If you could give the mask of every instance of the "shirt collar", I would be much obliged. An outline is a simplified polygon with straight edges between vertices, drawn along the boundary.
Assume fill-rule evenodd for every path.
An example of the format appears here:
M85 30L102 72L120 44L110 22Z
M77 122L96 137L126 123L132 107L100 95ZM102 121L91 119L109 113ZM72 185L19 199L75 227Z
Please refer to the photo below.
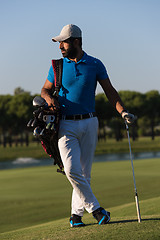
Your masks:
M77 64L82 63L80 62L86 63L87 59L87 55L83 50L83 54L84 53L82 57L77 63ZM71 63L72 61L70 59L66 58L63 59L68 63Z

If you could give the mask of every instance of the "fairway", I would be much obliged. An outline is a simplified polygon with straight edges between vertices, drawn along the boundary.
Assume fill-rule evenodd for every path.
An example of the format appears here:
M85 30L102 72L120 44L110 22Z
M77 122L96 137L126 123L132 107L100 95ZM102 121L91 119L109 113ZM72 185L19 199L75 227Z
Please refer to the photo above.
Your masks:
M39 167L13 170L1 171L0 178L0 232L0 239L14 239L18 240L23 239L97 239L159 239L160 233L159 227L160 219L160 193L159 189L160 175L159 171L160 167L160 159L150 159L146 160L138 160L134 161L136 182L139 196L142 223L137 223L136 209L134 199L134 189L131 165L130 161L112 162L94 163L92 171L92 180L91 182L93 190L101 205L111 212L111 223L105 226L98 226L90 214L85 213L84 217L84 221L87 225L84 229L70 229L69 225L71 190L70 184L63 175L56 173L56 167Z

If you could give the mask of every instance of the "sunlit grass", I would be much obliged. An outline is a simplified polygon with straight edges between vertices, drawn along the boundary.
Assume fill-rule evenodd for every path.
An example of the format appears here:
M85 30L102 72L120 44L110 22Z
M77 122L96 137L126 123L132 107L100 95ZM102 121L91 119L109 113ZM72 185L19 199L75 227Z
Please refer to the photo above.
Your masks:
M70 208L71 195L72 189L66 177L56 172L56 167L52 166L48 167L37 167L21 169L3 170L0 173L0 232L6 232L26 227L31 227L35 225L46 223L50 221L54 221L59 219L66 218L64 223L66 227L69 226ZM120 162L110 162L94 163L92 171L92 179L91 183L93 191L100 203L100 205L111 211L111 215L117 222L117 217L119 218L126 219L126 217L130 219L136 218L136 212L134 196L134 190L133 179L130 161L122 161ZM138 160L134 162L136 182L138 191L142 218L147 215L153 215L160 214L160 204L158 204L160 195L159 191L160 173L159 175L160 163L160 159L149 159L147 160ZM91 215L87 214L90 219L87 220L88 224L94 222ZM143 201L147 201L150 199L158 199L154 201L147 202L147 206ZM125 205L125 208L119 207Z

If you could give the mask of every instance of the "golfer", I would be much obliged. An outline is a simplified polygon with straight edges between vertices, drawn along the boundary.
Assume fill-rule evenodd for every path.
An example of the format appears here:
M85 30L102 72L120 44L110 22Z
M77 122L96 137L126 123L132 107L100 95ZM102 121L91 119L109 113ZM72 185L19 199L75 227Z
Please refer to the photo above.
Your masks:
M52 95L54 84L54 72L52 66L50 67L48 75L41 92L41 96L45 99L49 106L51 106L55 109L60 107L61 116L58 140L58 144L66 175L73 188L72 198L70 223L71 227L81 227L86 225L82 221L82 217L85 209L88 213L92 213L94 218L98 221L98 224L107 224L110 220L110 213L100 206L100 204L93 193L90 185L91 177L91 170L92 162L97 141L98 123L95 111L95 93L97 82L99 82L107 97L111 103L128 123L134 122L134 116L126 111L118 94L114 87L112 86L105 67L100 60L89 55L82 50L82 31L78 26L71 24L68 25L64 26L60 33L60 35L52 38L53 42L59 42L59 48L63 56L63 63L62 86L59 95L58 102Z

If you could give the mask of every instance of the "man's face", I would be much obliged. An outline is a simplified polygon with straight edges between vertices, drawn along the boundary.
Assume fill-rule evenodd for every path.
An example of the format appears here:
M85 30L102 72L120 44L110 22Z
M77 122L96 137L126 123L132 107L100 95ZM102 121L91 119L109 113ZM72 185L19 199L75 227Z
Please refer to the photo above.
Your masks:
M60 42L60 43L59 47L63 56L64 57L71 58L71 59L76 57L77 53L77 49L74 45L74 42L70 41L70 39L67 39L67 40Z

